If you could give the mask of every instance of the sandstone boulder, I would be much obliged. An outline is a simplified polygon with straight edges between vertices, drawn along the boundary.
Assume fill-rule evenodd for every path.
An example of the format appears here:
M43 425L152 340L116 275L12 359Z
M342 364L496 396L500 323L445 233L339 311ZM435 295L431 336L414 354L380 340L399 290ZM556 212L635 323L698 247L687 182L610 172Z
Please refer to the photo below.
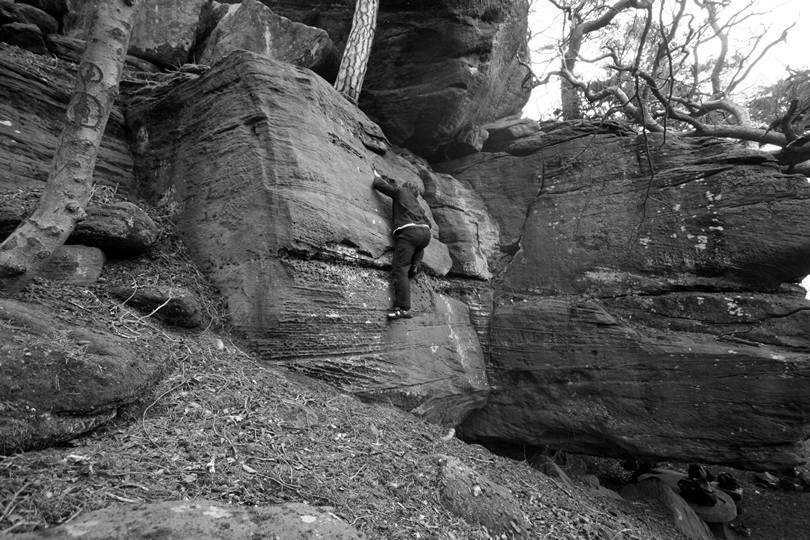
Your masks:
M251 540L257 538L281 538L293 540L304 540L316 538L327 538L339 540L361 539L361 535L356 529L324 507L317 507L302 503L289 503L268 506L248 507L197 499L186 501L173 501L113 506L81 515L67 524L42 531L18 535L21 540L33 540L51 538L70 538L79 537L89 540L144 540L158 538L192 538L202 540Z
M498 225L491 217L481 196L467 184L447 175L435 174L424 168L420 172L425 184L425 197L428 201L435 220L440 228L442 241L447 245L453 262L452 273L487 280L492 277L488 261L494 258L499 238Z
M104 253L98 248L79 245L63 245L54 250L51 256L38 271L37 275L46 279L63 283L90 285L97 282L102 272L105 261Z
M690 539L699 540L714 540L715 537L707 525L695 512L686 501L681 498L671 486L657 478L648 478L622 488L621 495L627 499L635 501L646 501L655 505L660 505L671 517L677 529Z
M85 49L85 40L58 34L50 34L44 37L48 52L62 60L76 64L80 63L83 54ZM148 61L128 54L125 59L125 72L128 70L143 71L151 73L155 73L161 71L156 65Z
M495 258L490 260L496 286L491 315L489 376L497 389L485 407L468 418L459 431L466 439L549 446L587 453L725 463L754 468L781 468L805 460L802 444L809 426L802 411L810 405L805 391L810 376L809 303L791 285L810 272L810 186L802 176L781 174L769 156L715 140L685 141L668 134L666 145L656 136L640 137L619 125L544 125L539 132L507 136L497 145L504 151L484 153L439 165L439 169L469 183L479 193L498 224L500 235Z
M415 166L385 150L379 129L321 78L294 66L243 51L233 53L203 76L164 93L153 103L144 100L131 108L129 116L139 141L137 152L144 171L143 185L174 215L193 257L210 276L227 301L233 324L251 340L264 358L325 379L366 398L390 401L440 422L455 423L482 402L487 390L481 350L465 305L437 292L430 277L422 277L413 284L416 318L388 324L383 313L392 304L386 268L390 263L390 200L371 189L372 164L390 177L422 184ZM452 263L446 246L434 237L424 257L431 274L445 275Z
M16 4L26 4L42 10L57 19L61 19L67 11L67 0L17 0Z
M4 454L45 447L69 440L96 427L114 417L118 408L142 397L166 370L165 359L155 358L146 350L135 351L128 342L109 333L72 324L58 313L42 306L0 298L0 424L0 453Z
M231 52L238 49L247 50L315 71L328 80L333 80L337 72L339 61L338 52L328 35L324 30L305 25L275 14L259 0L245 0L240 4L230 6L206 40L203 50L198 62L204 64L213 64Z
M58 28L58 24L55 18L47 12L26 3L3 0L0 4L0 22L5 23L15 22L19 23L30 24L37 26L42 34L46 34L55 33Z
M39 27L33 24L20 22L13 22L0 25L0 43L4 43L18 47L40 55L47 53L47 49L42 32Z
M439 500L449 511L471 523L477 523L486 527L489 532L499 536L514 538L531 538L531 523L521 510L520 505L508 488L495 483L466 465L457 458L449 456L438 456L439 464Z
M86 217L78 223L75 230L68 239L68 243L92 246L102 249L107 255L114 257L130 257L138 255L150 248L157 242L160 232L158 225L149 217L143 209L131 202L122 201L113 203L97 204L88 207Z
M74 83L75 66L8 47L0 45L0 168L5 174L0 175L0 191L28 191L42 188L47 178L58 140L61 134L64 115ZM111 113L99 153L94 175L95 183L115 187L123 194L131 193L132 183L132 159L122 113L115 106Z
M203 309L199 297L184 287L167 287L163 286L147 287L115 286L110 289L110 293L115 297L123 301L125 305L130 306L149 316L153 316L168 325L184 328L197 328L203 324Z
M209 0L143 0L140 5L133 27L129 50L130 54L150 61L162 67L177 67L188 62L190 52L194 46L202 9ZM64 33L70 37L86 39L99 0L67 0L69 10L64 20Z
M441 156L458 144L465 148L471 146L464 141L473 127L520 111L528 98L530 87L524 84L528 73L518 60L527 56L526 38L528 2L505 0L440 0L432 2L382 2L360 105L383 129L392 142L409 148L424 156ZM296 0L277 0L272 3L273 10L293 20L324 28L341 50L350 29L355 0L300 2Z
M122 201L114 203L91 204L86 211L86 217L78 223L66 243L70 245L79 244L101 249L108 255L114 257L132 257L142 253L154 245L160 234L159 227L146 213L143 209L133 203ZM35 209L41 193L41 189L33 189L26 191L20 189L14 191L0 192L0 238L5 238Z

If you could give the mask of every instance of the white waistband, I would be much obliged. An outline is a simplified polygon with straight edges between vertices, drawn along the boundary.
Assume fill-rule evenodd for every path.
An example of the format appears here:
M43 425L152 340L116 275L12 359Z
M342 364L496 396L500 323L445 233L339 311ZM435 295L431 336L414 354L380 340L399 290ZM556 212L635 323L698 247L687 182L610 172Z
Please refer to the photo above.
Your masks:
M426 224L407 223L393 230L394 234L395 233L403 229L411 227L425 227L430 228L430 225Z

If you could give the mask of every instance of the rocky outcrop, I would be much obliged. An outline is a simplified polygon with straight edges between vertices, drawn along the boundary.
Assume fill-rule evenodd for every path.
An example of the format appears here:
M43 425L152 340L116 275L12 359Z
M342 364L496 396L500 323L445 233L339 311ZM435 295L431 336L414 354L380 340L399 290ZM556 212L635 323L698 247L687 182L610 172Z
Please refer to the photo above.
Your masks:
M387 142L378 128L323 80L312 73L247 52L235 52L198 80L180 85L153 102L146 100L132 106L129 116L138 141L139 170L154 199L175 214L175 218L192 255L213 280L226 299L234 325L251 339L265 359L326 379L363 397L393 402L439 422L455 423L481 403L487 389L481 351L466 305L439 293L428 276L414 283L415 319L388 324L383 315L392 300L385 268L390 264L390 200L371 189L372 165L390 177L422 184L415 166L387 150ZM424 264L436 277L447 273L453 263L446 245L435 237L426 251Z
M251 540L257 538L276 538L295 539L328 538L338 540L351 540L363 538L358 531L325 507L317 507L302 503L289 503L265 506L242 506L198 499L192 500L122 505L113 506L81 515L70 523L42 531L18 535L21 540L34 540L50 538L70 538L79 537L89 540L144 540L157 538L193 538L215 540Z
M24 3L7 0L2 0L0 3L0 23L4 24L9 23L19 23L33 25L37 27L42 34L48 34L57 32L58 26L57 20L50 14L34 6Z
M27 192L33 189L41 189L47 179L51 163L62 129L62 122L73 86L75 66L43 58L32 53L0 44L0 170L5 171L0 177L0 192ZM122 194L132 193L132 156L121 110L114 106L109 119L97 160L94 177L97 184L115 187Z
M191 291L183 287L152 286L144 287L122 286L113 286L109 291L111 295L123 301L124 305L132 307L148 316L153 316L168 325L183 328L196 328L202 325L204 319L202 305L198 296Z
M707 525L695 512L686 501L679 496L676 490L657 478L648 478L625 487L622 491L622 496L631 501L644 501L662 507L663 511L670 515L674 524L687 538L695 540L712 540L716 538Z
M424 156L435 156L455 152L456 145L466 149L464 142L482 124L520 111L528 98L530 87L523 85L528 73L518 60L527 56L526 38L528 2L505 0L442 0L427 2L394 1L382 3L360 105L382 128L392 142L409 148ZM328 1L324 0L277 0L267 3L276 13L308 25L324 28L341 50L349 33L355 0Z
M54 250L51 256L37 272L37 276L45 278L49 280L79 285L90 285L96 283L101 275L105 260L104 253L98 248L79 245L63 245Z
M39 306L0 298L0 430L0 454L47 447L68 440L91 430L115 416L118 408L142 397L169 367L167 360L154 358L148 350L133 350L127 341L109 333L69 323L51 311Z
M133 257L140 255L155 244L160 234L160 228L146 213L142 208L130 202L119 202L94 204L92 200L86 211L86 217L77 223L66 243L70 245L79 244L103 250L106 255L116 258ZM0 238L5 238L27 217L34 211L42 190L37 188L23 190L24 186L14 191L0 192Z
M491 217L482 198L471 186L450 176L432 173L428 168L421 168L420 174L425 184L425 197L428 201L437 224L444 233L442 239L447 245L454 262L451 271L455 274L489 280L492 276L488 261L495 258L499 237L498 225Z
M189 54L194 45L203 7L210 0L144 0L137 12L130 41L129 53L154 63L164 68L177 67L190 61ZM67 36L86 40L99 0L67 0L69 11L64 20L64 32Z
M146 251L156 243L160 234L160 228L146 213L142 208L130 202L121 201L112 203L93 205L88 208L84 219L80 221L68 240L69 244L82 244L102 249L108 255L114 257L134 257Z
M482 525L490 532L503 537L516 538L530 538L531 523L521 510L519 504L509 489L495 483L473 470L457 458L449 456L437 456L439 463L439 473L438 478L440 502L452 513L470 522Z
M468 418L460 431L466 439L552 446L577 452L730 463L753 468L784 467L805 460L800 444L809 434L804 412L808 404L810 306L799 289L779 284L796 282L810 271L810 186L803 177L781 174L765 154L746 151L732 144L711 140L688 142L669 136L665 145L655 136L640 137L618 126L584 126L546 126L542 132L499 143L503 151L484 153L441 165L439 169L470 183L482 197L500 227L499 257L490 261L496 286L491 318L489 376L496 389L485 407Z
M265 55L280 61L311 69L328 80L334 80L340 60L337 49L325 31L293 21L275 14L262 3L257 0L245 0L240 4L230 6L205 40L204 48L198 60L199 63L211 65L235 50L241 49Z
M527 0L442 0L438 2L386 2L381 7L360 106L382 127L389 139L424 156L438 157L470 152L469 139L484 140L486 135L480 125L519 112L528 98L531 88L527 83L529 73L520 62L528 56L526 36L528 9ZM255 0L222 3L205 0L145 0L135 23L129 53L168 69L185 63L212 62L234 48L242 48L308 67L331 81L336 72L337 59L350 29L355 0L301 2L297 0L264 1L272 12ZM97 0L89 1L68 0L69 12L64 18L64 32L70 37L85 38ZM338 45L334 50L328 38Z

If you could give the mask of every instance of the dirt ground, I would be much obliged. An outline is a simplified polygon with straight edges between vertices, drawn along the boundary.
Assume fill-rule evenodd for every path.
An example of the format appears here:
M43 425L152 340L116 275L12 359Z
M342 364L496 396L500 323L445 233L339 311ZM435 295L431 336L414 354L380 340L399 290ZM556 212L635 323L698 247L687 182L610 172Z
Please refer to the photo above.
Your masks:
M676 539L681 537L666 516L652 506L601 496L577 481L570 485L545 475L524 461L510 460L448 436L447 431L388 406L365 404L322 383L266 365L240 345L223 323L221 306L209 284L190 263L181 245L168 234L157 251L136 261L118 261L106 268L103 282L91 287L72 287L36 282L23 294L22 299L47 305L63 319L128 336L134 348L146 346L162 350L175 367L152 395L122 411L113 422L62 447L0 457L0 537L66 523L82 513L114 504L203 498L247 506L299 501L327 507L371 538L483 539L496 537L482 526L454 516L442 503L437 484L438 455L453 455L492 481L509 488L532 523L530 539ZM106 293L107 286L134 282L141 284L184 285L201 294L213 323L206 330L192 332L171 330L130 310ZM761 489L748 495L745 522L757 539L805 539L810 495Z

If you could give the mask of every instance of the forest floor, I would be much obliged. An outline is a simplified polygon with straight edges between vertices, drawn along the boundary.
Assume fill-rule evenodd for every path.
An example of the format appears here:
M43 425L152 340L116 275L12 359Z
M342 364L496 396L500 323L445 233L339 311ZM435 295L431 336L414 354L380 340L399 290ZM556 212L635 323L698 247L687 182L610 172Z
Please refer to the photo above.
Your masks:
M173 368L150 397L121 411L114 421L61 447L0 457L0 537L66 523L82 513L116 504L205 498L229 504L252 505L298 502L327 507L370 538L484 539L497 537L482 525L457 517L443 504L438 477L440 455L453 455L488 480L509 488L532 525L527 537L541 539L681 539L666 513L651 505L604 496L575 479L572 484L547 476L523 461L496 456L480 446L464 444L443 429L390 406L364 403L325 384L264 364L233 337L222 323L220 303L209 284L190 263L179 243L168 234L157 250L134 261L113 261L105 269L104 281L88 288L35 282L21 295L23 300L42 304L63 319L127 336L134 348L160 349ZM213 323L202 331L176 331L130 310L105 292L110 285L132 283L180 285L194 289L204 297ZM745 520L755 539L805 538L810 494L762 490L749 496Z

